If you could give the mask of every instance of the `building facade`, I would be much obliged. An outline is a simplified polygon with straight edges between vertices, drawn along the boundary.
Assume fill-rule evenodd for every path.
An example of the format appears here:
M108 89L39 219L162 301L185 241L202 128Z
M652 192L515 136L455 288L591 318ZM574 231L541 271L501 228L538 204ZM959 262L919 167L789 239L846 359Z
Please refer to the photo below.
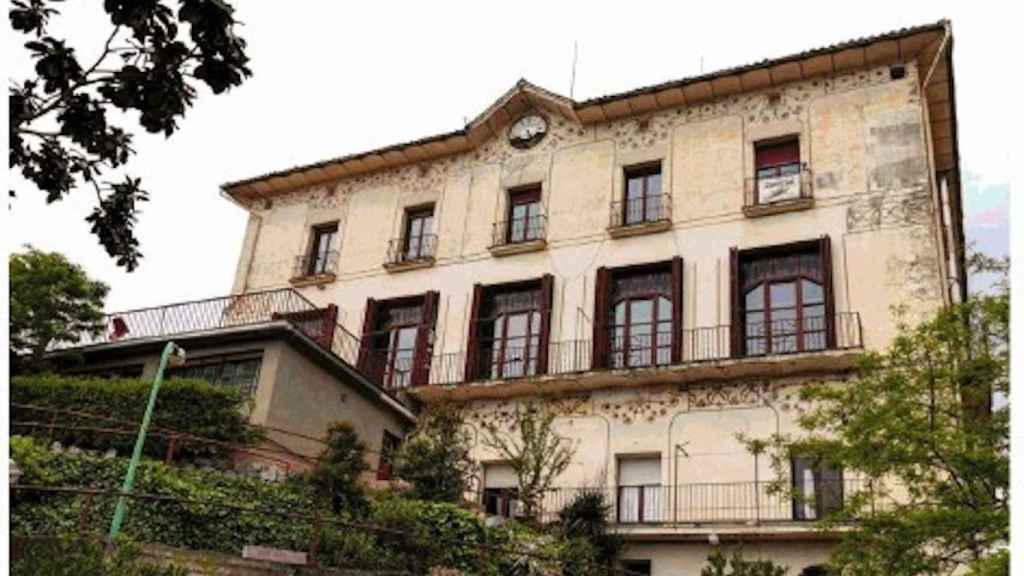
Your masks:
M858 352L884 349L896 333L895 306L913 320L964 297L965 285L950 26L940 22L697 77L579 102L521 81L462 130L223 185L223 193L250 213L233 289L238 294L291 287L319 307L335 306L338 324L361 341L353 365L373 383L418 408L452 400L466 406L483 470L477 486L482 507L492 515L516 514L515 482L508 468L479 441L483 423L506 422L529 401L558 410L558 430L576 446L574 461L545 500L543 513L552 514L582 490L606 491L618 530L627 536L626 568L654 574L697 574L713 543L735 544L809 574L826 559L832 536L814 530L813 521L858 487L856 474L805 461L791 462L791 480L811 501L798 503L767 491L768 463L751 455L736 437L795 432L799 387L810 379L850 383Z

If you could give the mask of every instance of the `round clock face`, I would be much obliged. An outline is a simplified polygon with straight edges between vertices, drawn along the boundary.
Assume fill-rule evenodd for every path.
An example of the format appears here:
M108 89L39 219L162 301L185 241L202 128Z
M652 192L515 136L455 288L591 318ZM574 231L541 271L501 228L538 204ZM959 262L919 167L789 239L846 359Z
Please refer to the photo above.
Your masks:
M545 134L547 130L547 122L541 115L531 114L523 117L516 121L511 127L509 131L509 137L510 143L514 146L524 148L532 146L538 142Z

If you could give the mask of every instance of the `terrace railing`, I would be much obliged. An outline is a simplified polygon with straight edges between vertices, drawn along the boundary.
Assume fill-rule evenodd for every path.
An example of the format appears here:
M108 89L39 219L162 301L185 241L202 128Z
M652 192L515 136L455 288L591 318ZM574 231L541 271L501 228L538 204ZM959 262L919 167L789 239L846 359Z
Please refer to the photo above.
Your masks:
M623 200L611 201L609 227L617 228L672 221L672 194L665 193Z

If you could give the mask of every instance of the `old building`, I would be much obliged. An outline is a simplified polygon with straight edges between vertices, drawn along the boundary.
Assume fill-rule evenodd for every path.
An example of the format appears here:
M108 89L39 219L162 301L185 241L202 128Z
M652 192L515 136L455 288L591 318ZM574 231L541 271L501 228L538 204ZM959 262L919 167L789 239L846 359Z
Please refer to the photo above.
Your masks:
M559 411L559 431L577 445L572 465L545 500L544 514L553 514L582 489L607 491L617 529L627 536L627 568L654 574L696 574L712 543L743 543L747 551L811 573L827 556L831 536L814 530L812 521L858 487L857 474L798 459L791 463L792 482L813 501L798 503L767 492L768 465L748 453L735 436L794 431L798 389L808 378L849 381L855 356L864 349L883 349L895 334L894 305L917 317L964 297L965 285L950 24L944 21L696 77L578 102L521 80L461 130L225 184L221 191L250 214L233 286L236 296L289 288L335 317L340 329L359 336L358 353L341 354L369 383L415 407L451 400L466 405L470 423L503 422L526 401L541 401ZM515 480L501 460L478 443L481 505L492 514L516 514ZM293 416L320 409L312 403L289 412Z

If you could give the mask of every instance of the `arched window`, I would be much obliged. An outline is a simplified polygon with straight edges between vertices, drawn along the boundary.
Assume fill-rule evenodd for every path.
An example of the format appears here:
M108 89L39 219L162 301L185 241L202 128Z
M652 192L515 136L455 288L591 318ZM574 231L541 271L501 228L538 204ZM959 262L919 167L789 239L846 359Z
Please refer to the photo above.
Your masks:
M487 311L481 321L489 326L490 338L483 341L483 348L489 352L489 374L491 378L510 378L528 376L537 374L537 363L541 334L541 291L539 284L533 288L494 294L487 304Z
M673 328L672 278L669 270L664 270L616 276L612 288L611 333L611 364L613 368L664 365L672 362Z
M799 245L787 250L750 251L739 255L736 304L738 311L742 349L746 355L777 354L821 350L829 347L830 337L828 266L823 257L820 243L816 241Z

